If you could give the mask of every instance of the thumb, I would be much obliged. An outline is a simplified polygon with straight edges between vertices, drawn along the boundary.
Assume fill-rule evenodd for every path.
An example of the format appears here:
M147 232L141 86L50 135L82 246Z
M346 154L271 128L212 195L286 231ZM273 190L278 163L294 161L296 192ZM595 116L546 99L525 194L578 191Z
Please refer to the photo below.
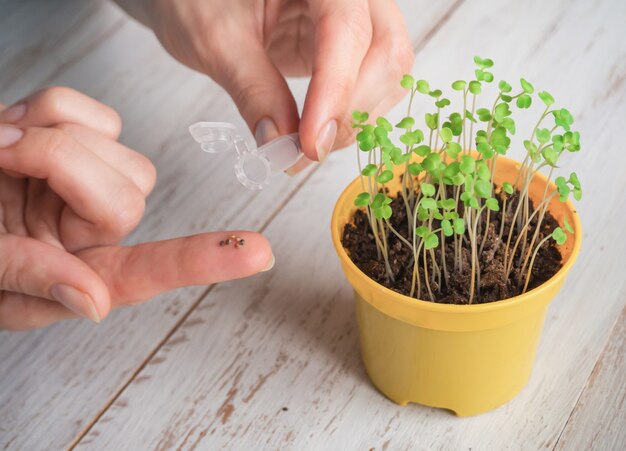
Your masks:
M222 52L215 64L214 77L227 91L237 106L240 113L255 136L257 144L261 145L281 135L297 132L299 123L299 117L296 103L285 79L279 71L270 60L259 40L251 37L239 43L235 43L229 48Z
M96 271L108 286L113 306L138 303L165 291L191 285L206 285L249 276L273 268L274 260L269 241L257 232L215 232L168 240L141 244L129 247L110 246L94 248L80 252L78 256ZM243 240L243 244L236 246L235 242L220 244L231 235Z

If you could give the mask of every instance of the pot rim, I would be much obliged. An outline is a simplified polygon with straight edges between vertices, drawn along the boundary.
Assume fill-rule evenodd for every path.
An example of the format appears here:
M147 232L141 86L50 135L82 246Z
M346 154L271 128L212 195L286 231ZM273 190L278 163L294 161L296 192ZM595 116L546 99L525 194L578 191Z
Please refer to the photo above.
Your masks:
M577 210L569 198L565 204L573 219L574 236L574 244L570 256L560 269L549 279L537 287L527 292L507 299L481 304L445 304L419 299L401 294L375 281L368 276L352 261L342 244L339 229L345 225L339 225L339 210L351 199L347 199L349 192L355 183L359 183L361 177L358 176L346 186L339 197L334 207L331 219L331 233L333 244L341 261L349 266L357 277L367 284L375 288L385 295L386 299L410 308L416 308L435 313L442 313L461 314L491 312L509 308L524 302L529 298L535 297L545 291L549 291L552 285L558 284L570 270L579 253L582 242L582 227ZM545 183L548 179L543 173L537 172L534 177L533 184L538 181ZM517 166L521 165L519 161L503 156L498 156L498 159L505 159ZM557 188L552 180L549 186Z

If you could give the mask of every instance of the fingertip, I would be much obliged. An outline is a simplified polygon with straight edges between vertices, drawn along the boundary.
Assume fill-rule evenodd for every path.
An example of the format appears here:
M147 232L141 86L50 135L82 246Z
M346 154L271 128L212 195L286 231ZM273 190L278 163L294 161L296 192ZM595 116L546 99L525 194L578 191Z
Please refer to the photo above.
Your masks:
M235 231L231 235L239 236L245 240L245 244L238 249L245 251L238 261L241 266L242 276L251 275L261 272L270 270L275 264L275 260L269 240L264 236L259 233L242 231Z

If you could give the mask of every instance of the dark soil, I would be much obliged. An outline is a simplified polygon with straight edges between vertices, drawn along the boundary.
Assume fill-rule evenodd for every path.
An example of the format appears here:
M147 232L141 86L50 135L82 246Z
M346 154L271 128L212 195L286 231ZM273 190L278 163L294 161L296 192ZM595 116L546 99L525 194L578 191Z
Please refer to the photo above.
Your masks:
M365 210L357 210L351 223L346 225L343 232L342 243L353 262L372 279L388 288L405 295L410 294L413 271L413 251L392 233L388 234L389 261L393 275L393 282L387 275L382 257L379 260L373 233ZM503 237L504 242L496 247L503 211L491 212L486 242L480 260L480 286L475 292L473 304L492 302L509 298L522 293L525 275L518 284L519 271L514 268L508 278L505 274L504 263L504 250L509 230L510 219L506 220ZM446 265L449 275L448 281L441 275L441 288L437 279L432 277L434 273L432 259L427 257L427 266L430 284L435 299L430 298L425 286L422 257L420 259L419 275L421 284L420 299L431 300L438 303L453 304L469 304L469 298L471 253L468 239L462 248L461 265L462 271L454 269L454 253L453 238L446 238ZM535 260L530 279L528 290L538 286L553 276L562 266L562 257L554 240L549 240L540 249ZM393 214L390 220L394 228L403 236L407 236L408 227L406 210L399 192L391 204ZM558 226L557 222L548 211L543 220L537 243ZM442 266L440 247L434 251L437 265ZM534 221L529 228L528 239L529 244L536 228ZM506 218L512 217L514 210L507 205ZM515 195L509 199L508 204L516 207ZM520 261L521 243L516 253L516 261ZM486 211L480 221L486 225ZM511 243L511 248L517 237L515 231ZM499 199L501 207L503 199ZM439 225L434 224L434 230Z

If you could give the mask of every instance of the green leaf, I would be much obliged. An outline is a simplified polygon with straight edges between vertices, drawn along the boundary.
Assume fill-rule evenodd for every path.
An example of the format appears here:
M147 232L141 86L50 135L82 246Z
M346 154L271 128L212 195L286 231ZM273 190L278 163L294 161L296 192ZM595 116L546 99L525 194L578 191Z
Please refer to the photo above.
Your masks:
M363 176L370 177L375 175L378 169L376 165L372 164L367 164L363 169L361 173Z
M430 153L422 162L422 164L423 168L430 172L432 172L438 170L440 165L441 165L441 158L439 154L435 153Z
M424 80L418 80L416 84L416 87L417 91L423 94L428 94L430 90L428 82Z
M469 198L469 206L475 209L478 209L479 207L478 201L476 197L473 196Z
M505 81L503 80L499 82L499 88L500 92L505 93L511 92L512 88L512 86Z
M423 168L422 167L419 163L413 162L408 165L408 170L411 175L416 176L420 174Z
M438 89L431 91L427 94L429 94L429 96L436 98L440 97L442 95L442 91Z
M491 114L489 110L485 108L481 108L476 111L476 112L480 121L483 122L487 122L492 119L491 118Z
M401 86L406 89L410 90L412 89L415 82L413 77L409 74L405 74L402 79L400 83Z
M449 219L445 219L441 221L441 227L443 232L445 236L449 237L453 235L455 233L454 232L451 221Z
M451 129L447 127L443 127L439 132L440 136L444 143L447 143L451 141L453 135Z
M424 183L420 184L420 189L423 195L426 196L434 196L434 195L436 191L435 186L429 183Z
M563 109L556 111L552 111L555 119L555 124L562 127L564 130L569 131L570 127L573 122L573 117L567 109L563 108Z
M420 226L416 228L415 233L418 236L423 238L425 236L430 232L429 228L425 226Z
M427 197L423 197L420 203L421 207L422 207L429 210L433 210L437 209L437 205L435 200L433 198Z
M553 96L546 91L543 91L538 93L538 95L545 105L549 107L550 106L554 103L554 100Z
M565 243L567 239L567 236L563 230L559 227L555 228L551 235L554 240L555 240L557 244L561 245Z
M552 167L557 167L556 164L559 156L557 152L551 147L547 147L543 149L542 154L546 162Z
M515 123L513 119L509 117L506 118L505 117L501 123L501 125L512 135L514 135L516 131Z
M460 172L459 164L460 163L455 161L446 166L443 175L445 177L451 178L455 176Z
M525 93L530 94L531 94L534 92L534 88L532 84L527 81L523 78L521 78L520 81L521 86Z
M493 157L494 153L491 147L488 143L484 142L481 142L477 144L476 148L479 153L486 159L491 159L489 158Z
M461 146L457 143L453 142L449 142L447 146L446 147L446 152L451 158L456 159L458 155L461 151L462 150Z
M354 202L355 206L366 206L370 203L370 199L371 199L370 193L366 192L361 192L356 198Z
M449 99L444 98L439 100L434 104L439 108L443 108L449 105L450 105L450 103Z
M394 147L394 148L390 150L389 155L392 162L397 165L403 163L405 159L401 149L397 147Z
M573 228L569 223L567 219L567 218L564 217L564 226L566 230L570 233L574 233L574 229Z
M453 82L451 86L453 90L460 91L464 90L466 85L466 82L463 80L458 80L454 82Z
M397 124L396 125L397 128L406 129L410 129L415 123L415 122L414 118L410 117L405 117Z
M512 113L509 107L508 103L499 103L495 108L493 117L495 121L499 123L503 121L505 117L506 117L512 114Z
M458 218L453 221L453 225L454 231L456 234L461 235L465 233L465 220L462 218Z
M536 130L536 134L538 142L541 144L548 142L550 140L550 136L551 134L549 129L545 128L540 128Z
M432 113L426 113L425 116L425 122L428 128L432 130L434 130L438 128L438 114L436 113L430 114Z
M378 117L376 121L376 124L387 132L389 133L393 130L393 126L392 125L386 118L382 117Z
M502 190L507 194L513 194L514 190L514 189L511 183L507 182L504 182L502 186Z
M424 237L424 245L427 250L436 248L439 244L439 240L438 236L434 233L431 232Z
M390 170L385 170L377 177L377 181L382 184L386 183L392 180L393 178L393 172Z
M480 58L479 56L475 56L474 58L474 62L481 68L489 68L493 66L493 62L492 60L487 58L485 59Z
M355 111L357 110L353 111L352 116L353 120L358 123L362 123L368 120L369 116L370 115L366 112Z
M479 179L489 182L489 181L491 177L491 173L487 165L484 161L485 160L481 160L477 162L476 167L476 173Z
M454 198L450 198L439 201L439 206L444 209L447 210L452 210L456 208L456 202Z
M572 172L569 177L569 181L575 189L581 189L581 185L578 177L576 173L574 172Z
M380 208L385 204L387 197L385 194L381 193L377 193L374 198L371 204L372 209L373 208Z
M527 94L524 94L517 98L516 104L518 108L525 109L530 107L532 103L532 100L531 96Z
M469 89L470 93L475 94L480 94L482 90L481 85L482 84L478 81L470 81L469 85Z
M431 152L431 148L427 145L421 145L414 149L414 152L418 155L423 157L427 155Z
M475 182L474 189L475 193L482 198L489 198L491 195L491 183L481 179L477 179Z
M462 155L464 156L461 156L459 168L462 173L467 175L473 173L475 169L475 161L471 156L467 155Z
M486 208L487 207L489 210L494 211L499 211L500 209L498 201L494 198L490 198L485 201Z

